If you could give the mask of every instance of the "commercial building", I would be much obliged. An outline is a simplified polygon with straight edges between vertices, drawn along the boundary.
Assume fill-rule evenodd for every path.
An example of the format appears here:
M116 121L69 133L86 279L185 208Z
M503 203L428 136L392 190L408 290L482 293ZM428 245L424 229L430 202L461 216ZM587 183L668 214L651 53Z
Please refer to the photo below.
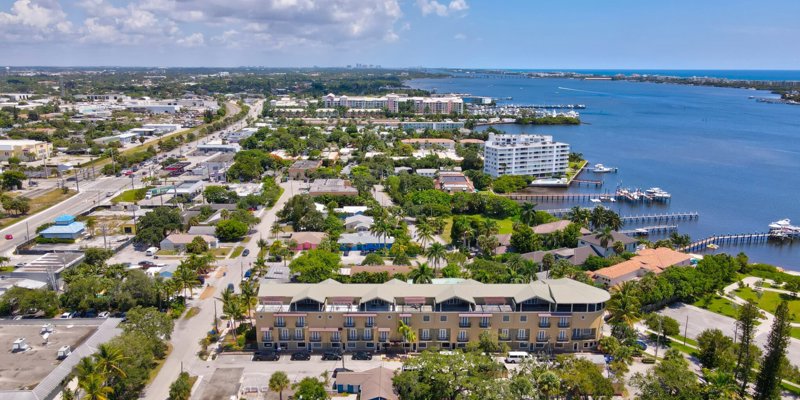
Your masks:
M519 134L496 134L490 133L488 139L485 143L485 157L484 172L494 177L505 175L524 175L540 177L560 176L565 174L568 166L568 159L570 147L567 143L554 142L552 136Z
M396 113L407 109L412 111L417 114L448 114L455 113L459 114L463 113L464 107L463 100L459 97L454 96L432 97L409 97L404 95L390 94L381 97L359 96L347 96L345 95L337 96L331 93L324 97L324 106L327 108L344 107L355 110L375 110L380 111L385 110L392 113Z
M402 122L399 124L401 129L405 130L409 129L418 130L454 130L464 128L464 122L456 121L447 120L443 121L438 121Z
M205 144L201 144L197 145L197 151L205 153L216 152L230 152L235 153L241 150L241 146L237 143L222 143L222 141L211 141Z
M85 223L76 221L74 216L65 214L60 216L55 219L54 224L43 230L39 234L42 238L49 239L76 239L81 236L85 229Z
M37 160L45 158L52 152L52 143L33 140L0 140L0 161L5 161L12 157L15 157L25 161Z
M288 170L289 177L292 179L302 179L308 177L309 173L316 171L320 167L322 166L322 160L297 160L292 164Z
M328 195L343 196L354 196L358 195L358 190L354 187L353 187L349 181L341 179L315 179L311 184L309 190L309 195L314 196Z
M395 280L380 284L343 284L330 279L316 284L289 284L264 282L259 288L259 303L256 309L257 340L260 348L277 348L289 350L314 350L335 349L380 351L393 348L415 351L430 348L452 349L465 347L467 343L477 341L482 332L488 332L515 350L548 351L582 351L595 348L601 335L605 305L611 296L607 291L569 279L546 279L524 284L485 284L470 280L431 284L413 284ZM399 321L409 326L416 332L416 340L408 344L398 332Z

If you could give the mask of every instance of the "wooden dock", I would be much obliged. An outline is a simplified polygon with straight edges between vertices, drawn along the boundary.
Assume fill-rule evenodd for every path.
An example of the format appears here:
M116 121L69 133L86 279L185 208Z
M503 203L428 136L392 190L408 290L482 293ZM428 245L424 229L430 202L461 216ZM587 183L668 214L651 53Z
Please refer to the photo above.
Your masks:
M603 183L603 180L594 180L578 179L574 179L573 178L572 183L579 185L577 186L584 185L589 186L602 187Z
M648 226L640 228L628 230L620 231L619 232L627 235L634 236L646 236L651 234L664 233L668 233L677 231L678 226L674 225L659 225L657 226Z
M743 234L736 234L716 235L694 242L687 246L679 249L679 251L687 252L703 250L707 248L707 246L712 244L718 246L728 244L748 244L765 242L776 235L768 233L745 233Z
M538 194L515 193L501 195L512 200L519 201L551 202L578 201L583 201L587 202L593 198L597 198L602 194L592 193L574 193L552 194Z
M621 216L622 221L626 223L660 222L685 221L695 220L699 219L699 212L677 212L675 213L669 213L649 214L637 215Z

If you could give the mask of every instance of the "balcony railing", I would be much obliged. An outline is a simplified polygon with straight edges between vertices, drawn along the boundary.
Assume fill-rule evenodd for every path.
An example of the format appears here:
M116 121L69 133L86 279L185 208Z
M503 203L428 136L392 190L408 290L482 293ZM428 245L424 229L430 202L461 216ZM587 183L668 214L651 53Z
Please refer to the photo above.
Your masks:
M441 341L445 341L449 340L449 336L445 336L439 335L437 338L437 340Z
M516 339L519 341L523 341L528 339L528 335L517 335Z
M274 327L286 327L286 322L284 321L277 321L277 319L274 323Z
M468 342L469 340L468 336L459 336L457 339L458 342Z
M569 338L565 336L560 336L558 337L557 338L557 342L565 342L569 341Z
M295 327L301 328L306 326L304 325L306 325L304 321L296 321L295 323Z
M480 322L479 325L482 328L489 328L491 326L490 322Z
M595 339L595 335L593 334L573 334L572 336L572 340L588 340Z
M538 325L539 328L549 328L551 327L551 323L549 322L540 322Z
M559 322L557 326L560 328L568 328L570 325L570 323L568 322Z
M498 339L501 341L510 341L511 339L510 335L506 336L500 335Z
M459 327L462 328L467 328L471 327L471 322L459 322Z
M310 340L312 342L321 342L321 337L311 337Z
M294 340L299 341L304 340L304 335L294 335Z
M347 321L344 323L344 327L355 327L355 323L354 321L348 322Z
M370 328L375 326L375 322L374 321L370 322L371 321L366 321L365 323L365 327Z
M550 341L550 336L537 336L536 341L539 342L546 342Z

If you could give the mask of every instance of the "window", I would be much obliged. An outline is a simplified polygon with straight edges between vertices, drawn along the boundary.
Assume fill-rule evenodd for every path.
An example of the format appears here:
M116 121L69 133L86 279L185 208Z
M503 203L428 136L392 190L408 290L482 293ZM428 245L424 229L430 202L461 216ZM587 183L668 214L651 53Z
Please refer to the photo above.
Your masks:
M388 332L384 331L380 331L382 332L379 332L379 338L380 342L387 342L388 340Z
M334 331L333 333L332 331L331 340L333 342L338 342L341 340L339 331Z
M500 330L499 338L502 340L508 340L509 338L509 329L505 328L504 328Z
M546 331L538 331L537 336L537 340L539 341L543 341L547 340L547 336Z
M467 341L467 331L465 330L460 330L458 336L458 340L461 341Z
M302 340L304 336L304 330L301 328L296 328L294 334L295 340Z
M480 327L485 328L490 326L490 318L488 317L481 317L480 320Z
M262 337L262 341L265 342L271 342L272 340L272 333L271 331L267 331L263 333Z
M560 317L558 325L560 327L569 327L570 322L569 321L569 317Z
M365 328L364 330L363 339L366 340L372 340L372 329L370 328Z
M277 316L275 320L275 326L278 327L284 327L285 325L285 321L284 317L280 316Z
M311 332L310 340L313 341L320 341L321 339L321 337L320 332L314 331Z
M525 315L521 315L520 318L520 322L527 322L527 316Z
M280 332L280 340L289 340L289 330L287 329L281 329Z
M370 327L374 326L374 317L367 317L367 319L365 325L366 327Z
M421 340L430 340L430 330L428 329L422 329L421 332Z
M467 317L460 317L459 320L459 326L462 327L469 327L470 325L469 318Z
M353 317L348 317L350 316L346 317L345 318L344 326L347 327L352 327L355 325L354 322Z
M447 317L446 315L442 315L441 317L440 315L440 322L447 322Z
M299 316L296 320L296 327L304 327L305 325L305 317L303 316Z
M546 328L546 327L550 327L550 324L549 317L540 317L539 322L539 327Z
M558 341L566 341L567 339L567 335L566 330L559 330L558 339Z
M423 322L430 322L430 316L428 315L424 315L423 318Z
M356 329L349 329L348 332L348 340L352 341L357 340L357 333Z
M440 340L448 340L449 338L449 336L447 332L447 329L439 329L439 333L438 338Z
M410 325L411 318L409 317L401 317L401 321L406 325Z
M517 336L518 339L521 340L526 340L527 338L527 330L525 329L518 329Z
M510 316L508 315L503 315L502 320L504 322L510 322Z

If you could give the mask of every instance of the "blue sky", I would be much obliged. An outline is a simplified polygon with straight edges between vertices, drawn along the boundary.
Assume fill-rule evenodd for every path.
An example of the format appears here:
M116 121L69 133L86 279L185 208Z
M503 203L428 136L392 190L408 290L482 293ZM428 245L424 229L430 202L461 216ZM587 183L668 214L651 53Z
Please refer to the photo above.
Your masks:
M795 19L800 13L800 0L737 1L705 0L634 1L630 0L573 0L569 2L529 0L195 0L0 0L0 65L226 66L342 66L359 63L396 67L537 68L718 69L800 69L800 26Z

